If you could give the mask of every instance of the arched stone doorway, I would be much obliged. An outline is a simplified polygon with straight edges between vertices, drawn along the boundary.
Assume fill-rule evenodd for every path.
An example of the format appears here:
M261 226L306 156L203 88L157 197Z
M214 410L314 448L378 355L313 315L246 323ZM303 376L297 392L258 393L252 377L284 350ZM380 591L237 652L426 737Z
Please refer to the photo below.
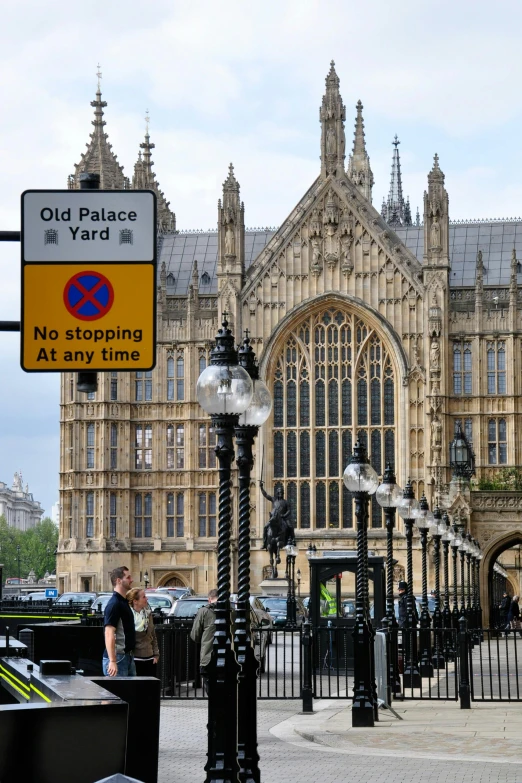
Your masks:
M490 590L491 578L493 566L499 556L505 551L519 544L522 544L522 530L514 530L503 533L493 540L489 541L484 551L484 557L481 563L480 590L480 595L483 617L483 624L485 628L489 627L490 621Z
M176 572L172 572L162 576L158 582L158 587L187 587L189 586L185 580Z

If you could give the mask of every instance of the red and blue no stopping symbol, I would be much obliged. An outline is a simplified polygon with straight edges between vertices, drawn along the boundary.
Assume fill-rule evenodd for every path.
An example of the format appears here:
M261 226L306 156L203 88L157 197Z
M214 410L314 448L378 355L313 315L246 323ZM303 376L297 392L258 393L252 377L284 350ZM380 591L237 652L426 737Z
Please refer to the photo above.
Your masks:
M75 318L86 321L96 320L106 315L112 307L114 299L114 291L110 280L99 272L89 271L82 271L73 276L67 283L64 289L64 304L69 313Z

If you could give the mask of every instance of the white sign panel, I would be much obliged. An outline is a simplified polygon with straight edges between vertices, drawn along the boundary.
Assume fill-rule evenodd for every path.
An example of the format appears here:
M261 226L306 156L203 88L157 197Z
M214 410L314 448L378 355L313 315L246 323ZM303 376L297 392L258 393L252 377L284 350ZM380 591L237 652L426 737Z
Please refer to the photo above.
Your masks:
M27 191L22 194L22 239L23 261L28 262L153 262L155 255L156 220L156 194L152 191L100 191L63 190L59 191Z

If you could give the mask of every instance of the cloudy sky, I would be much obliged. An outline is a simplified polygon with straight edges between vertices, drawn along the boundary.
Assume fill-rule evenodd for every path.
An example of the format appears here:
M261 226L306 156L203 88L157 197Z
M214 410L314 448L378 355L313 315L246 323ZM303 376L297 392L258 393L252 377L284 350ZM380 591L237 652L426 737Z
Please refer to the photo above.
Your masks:
M413 211L419 205L434 152L438 152L446 178L452 218L504 217L522 214L522 147L520 140L522 106L520 40L522 6L519 1L458 0L421 3L408 0L355 2L351 0L155 0L149 3L135 1L18 0L2 6L0 147L1 151L0 229L19 229L19 195L26 188L63 188L90 134L97 65L101 64L106 130L126 174L130 177L144 130L144 113L150 111L155 167L159 181L177 215L178 229L215 227L216 204L229 162L233 160L245 203L247 226L279 225L317 175L319 148L318 109L330 60L334 58L347 111L347 139L350 146L357 99L363 101L367 144L375 177L374 201L378 206L388 189L393 135L400 135L404 193L410 196ZM48 513L58 496L59 376L26 374L19 369L19 335L0 334L1 380L0 480L11 482L14 471L19 469ZM20 318L19 246L0 246L0 319Z

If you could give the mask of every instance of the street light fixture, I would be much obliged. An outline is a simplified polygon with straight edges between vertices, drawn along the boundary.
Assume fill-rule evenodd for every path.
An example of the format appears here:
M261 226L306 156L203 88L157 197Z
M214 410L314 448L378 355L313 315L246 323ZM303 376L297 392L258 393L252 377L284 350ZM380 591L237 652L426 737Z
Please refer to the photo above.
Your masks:
M460 559L460 616L467 619L466 604L466 590L465 567L465 558L468 547L468 544L464 533L461 537L461 542L458 548Z
M240 669L238 684L238 758L240 769L240 781L260 782L259 757L257 746L257 701L256 688L259 666L251 641L250 614L250 479L253 466L253 446L260 427L267 421L272 409L272 399L269 389L259 377L259 370L255 353L250 343L249 333L246 329L244 340L238 351L238 362L252 380L253 392L249 407L239 417L239 422L235 427L237 454L239 497L238 551L238 591L234 632L234 644Z
M458 563L457 561L459 548L462 543L462 538L460 534L458 525L454 520L453 527L453 537L450 543L452 551L453 586L453 604L452 613L453 627L456 632L459 628L458 620L459 620L458 591Z
M453 469L455 477L468 479L475 474L475 456L471 445L462 431L461 424L458 420L454 437L450 444L450 464Z
M419 663L420 673L422 677L433 677L433 664L431 658L431 621L428 604L427 583L427 540L428 532L432 526L435 520L433 513L431 512L425 495L423 495L419 504L419 512L416 522L420 535L422 555L422 604L420 620L420 629L419 638L420 648Z
M368 567L368 556L367 533L369 496L376 492L379 482L377 474L368 461L364 447L357 440L350 462L345 469L343 479L345 486L354 496L357 527L356 615L353 634L354 644L354 679L352 709L352 727L373 727L377 709L376 697L374 647L373 642L374 635L369 614Z
M395 613L394 600L393 569L394 562L393 553L393 537L396 509L402 498L402 489L397 485L395 475L389 462L383 475L383 480L376 492L377 503L382 507L384 511L387 540L386 569L386 615L387 627L390 634L389 679L393 694L400 694L401 688L398 654L398 625Z
M297 628L297 622L295 588L295 561L298 554L298 550L293 539L285 546L286 554L286 576L288 585L287 594L287 626L290 628Z
M441 633L442 623L442 617L440 595L440 554L442 537L446 530L446 525L442 521L442 513L437 506L433 511L434 521L429 531L432 536L434 552L434 578L435 608L433 612L432 620L434 649L432 661L435 668L445 668L445 660L442 652L443 646L443 637Z
M403 495L397 508L404 522L407 551L407 571L406 576L408 588L407 597L407 613L403 636L404 662L403 687L416 688L421 687L422 681L418 668L417 645L417 614L413 589L413 555L412 551L413 527L415 521L420 513L419 502L415 499L411 483L409 480L403 491Z
M216 454L218 462L219 484L217 581L218 596L213 649L208 669L208 758L205 766L207 783L218 780L227 783L237 783L239 771L237 743L238 664L231 643L230 608L231 552L230 542L231 532L231 467L234 457L233 434L239 423L239 416L246 411L252 402L253 384L248 372L238 365L238 356L234 346L234 338L226 319L227 313L223 313L222 327L218 330L215 347L211 351L210 363L198 378L196 392L198 401L203 409L211 415L212 423L217 436Z

